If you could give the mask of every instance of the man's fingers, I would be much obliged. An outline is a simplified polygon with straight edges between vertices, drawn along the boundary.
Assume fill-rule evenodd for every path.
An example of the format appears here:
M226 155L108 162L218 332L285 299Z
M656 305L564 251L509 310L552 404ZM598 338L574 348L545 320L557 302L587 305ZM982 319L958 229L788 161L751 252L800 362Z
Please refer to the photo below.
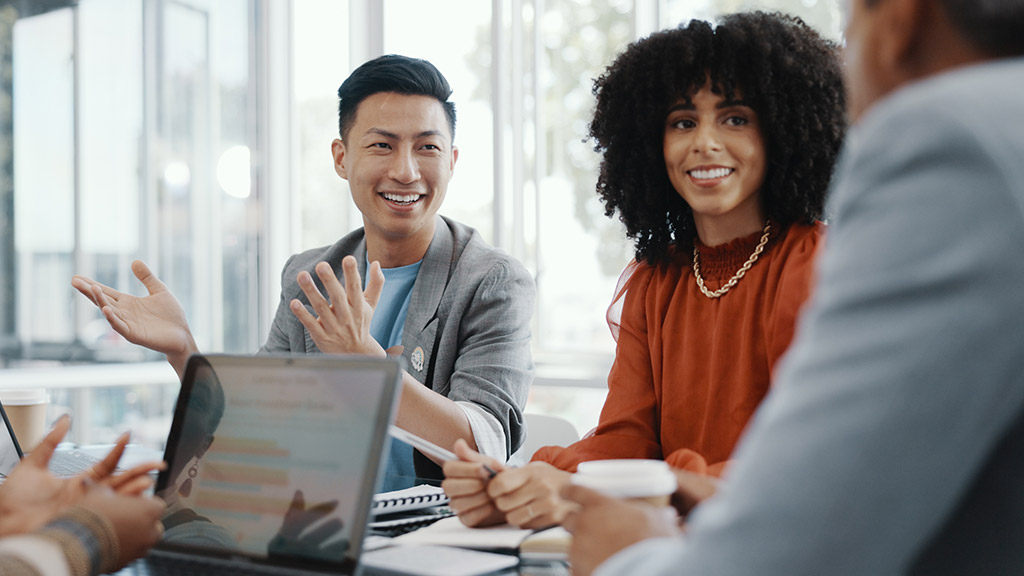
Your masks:
M362 310L362 304L365 298L362 287L362 281L355 258L351 256L347 256L342 260L342 265L345 282L344 288L346 293L349 308L355 310Z
M459 437L454 444L453 451L459 459L465 462L478 462L482 461L483 456L479 453L469 447L467 442L463 439Z
M117 312L111 305L105 305L101 307L101 311L107 321L115 331L126 338L129 338L131 331L127 323L118 316Z
M91 302L98 307L102 305L98 302L97 302L92 292L93 288L93 282L86 277L78 275L72 277L71 283L73 287Z
M134 260L131 265L132 270L137 279L142 283L150 295L167 290L165 284L161 282L145 263L140 260Z
M104 290L104 286L97 283L90 285L89 289L90 291L89 297L94 303L97 306L101 308L112 306L112 298L109 297Z
M375 261L371 263L369 270L366 290L364 294L365 299L372 309L376 309L380 296L382 292L385 279L382 271L379 262Z
M76 275L71 279L72 286L99 308L109 301L116 301L125 295L114 289L81 275Z
M69 430L71 422L70 416L66 414L57 419L52 428L38 445L32 449L31 453L24 459L36 466L43 468L47 467L54 451Z
M322 330L317 322L317 318L303 305L301 301L297 299L292 299L289 304L290 309L303 326L310 331L311 335L315 337L319 336Z
M348 310L343 306L339 306L339 303L343 303L346 299L345 288L338 279L330 265L326 262L318 262L315 267L314 270L324 286L327 296L330 313L335 316L339 317L342 323L347 323L349 315Z
M460 438L455 442L453 451L459 459L465 462L474 462L487 465L493 470L497 472L501 472L505 469L503 464L495 459L484 455L470 448L464 439ZM481 465L480 470L484 478L489 476Z
M576 503L584 507L597 505L608 501L610 497L592 489L569 482L561 489L561 497L566 500Z
M319 318L329 318L331 314L331 305L323 295L315 284L311 275L305 271L301 271L297 277L297 282L314 310Z
M119 311L115 306L116 300L105 286L95 283L92 287L92 299L99 308L101 312L114 331L126 338L131 341L131 329L127 323L121 318Z
M673 469L677 482L677 491L672 495L671 503L682 516L686 515L698 504L714 495L717 489L717 478L688 472L683 470Z
M578 508L575 508L568 512L561 522L563 528L570 533L575 535L577 533L577 529L579 522L579 518L581 514L582 510Z

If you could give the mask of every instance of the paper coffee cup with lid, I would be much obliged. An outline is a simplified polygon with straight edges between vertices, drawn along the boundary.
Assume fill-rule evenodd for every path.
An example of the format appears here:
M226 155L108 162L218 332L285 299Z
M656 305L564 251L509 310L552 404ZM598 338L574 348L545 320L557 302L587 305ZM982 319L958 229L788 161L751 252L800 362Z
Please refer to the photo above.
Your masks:
M31 452L41 441L47 432L47 409L49 402L49 396L46 390L42 388L26 388L24 389L0 389L0 400L19 445L24 452Z
M584 486L614 497L646 502L655 506L668 506L671 495L677 490L677 480L665 462L660 460L632 459L615 459L581 462L571 480L573 484Z

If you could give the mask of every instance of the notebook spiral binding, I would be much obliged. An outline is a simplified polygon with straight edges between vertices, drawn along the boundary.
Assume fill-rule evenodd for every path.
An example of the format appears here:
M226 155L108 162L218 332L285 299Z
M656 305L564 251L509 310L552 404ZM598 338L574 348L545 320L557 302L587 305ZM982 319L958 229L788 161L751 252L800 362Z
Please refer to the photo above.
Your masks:
M393 518L374 521L368 525L372 533L392 537L412 531L433 523L443 518L454 515L453 511L443 506L438 506L434 508L411 512L407 514L395 514Z
M449 499L446 494L442 493L406 497L402 497L377 501L373 503L373 511L382 513L391 509L400 510L406 510L448 503Z

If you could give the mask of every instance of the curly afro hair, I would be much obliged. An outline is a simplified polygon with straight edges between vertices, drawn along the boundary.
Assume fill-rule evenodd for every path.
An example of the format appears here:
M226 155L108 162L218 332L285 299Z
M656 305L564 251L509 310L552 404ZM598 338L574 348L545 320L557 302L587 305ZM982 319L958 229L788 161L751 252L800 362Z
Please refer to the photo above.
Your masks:
M732 100L735 90L758 115L766 147L767 169L759 198L767 216L781 228L796 222L810 222L821 219L825 196L846 129L845 96L838 48L798 18L777 13L753 12L726 15L716 27L697 19L677 28L658 32L630 45L593 84L597 103L589 134L595 143L595 150L603 154L597 186L607 217L617 212L634 244L637 260L653 264L669 259L671 245L690 250L696 233L690 208L669 182L663 154L664 125L669 106L701 89L710 75L712 90Z

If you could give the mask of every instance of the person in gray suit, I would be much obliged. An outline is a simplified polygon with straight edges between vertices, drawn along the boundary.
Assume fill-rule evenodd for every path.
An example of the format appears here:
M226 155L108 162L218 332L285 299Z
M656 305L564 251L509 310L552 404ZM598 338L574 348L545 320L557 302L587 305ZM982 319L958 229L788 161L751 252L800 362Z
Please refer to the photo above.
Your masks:
M829 238L818 262L818 286L800 320L793 345L776 373L775 386L753 419L716 494L693 508L684 532L656 511L614 500L574 485L562 493L581 507L564 522L574 534L571 557L575 574L664 574L767 575L1024 574L1024 329L1024 132L1024 0L847 0L846 50L851 117L853 121L831 196Z
M339 87L339 138L332 142L335 171L347 182L365 225L330 246L307 251L289 258L282 274L281 302L261 353L401 354L407 362L396 425L442 446L452 446L458 437L503 462L523 443L524 431L522 412L533 375L529 327L536 290L531 276L519 262L485 243L477 230L438 215L459 154L453 143L456 117L448 81L430 62L389 54L362 64ZM135 261L131 268L150 294L142 298L124 294L85 277L75 275L71 284L100 308L111 326L128 340L165 354L180 376L189 355L198 351L180 304L143 262ZM437 463L397 440L393 442L382 489L393 490L444 477Z

